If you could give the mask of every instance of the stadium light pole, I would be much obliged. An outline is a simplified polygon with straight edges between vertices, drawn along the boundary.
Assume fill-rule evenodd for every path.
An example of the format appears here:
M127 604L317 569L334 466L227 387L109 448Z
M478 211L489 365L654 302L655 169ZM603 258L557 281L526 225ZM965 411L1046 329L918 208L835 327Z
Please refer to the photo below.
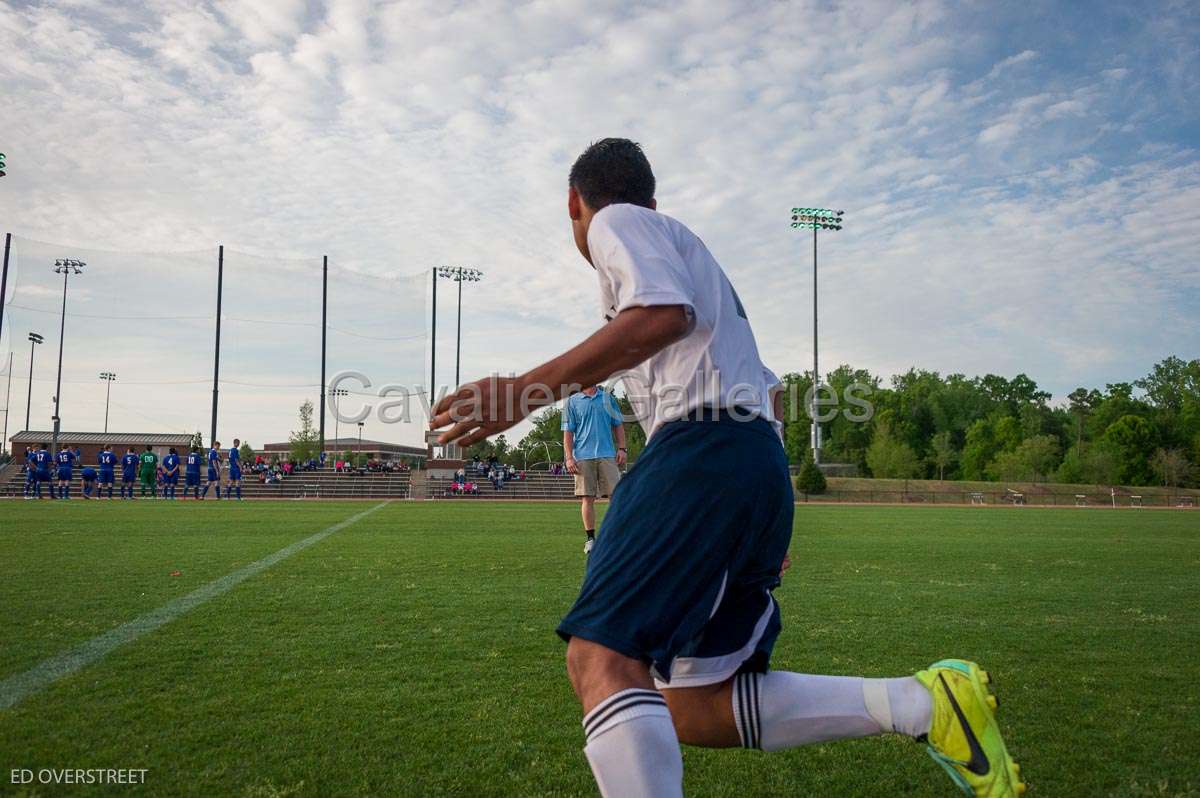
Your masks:
M81 275L85 262L73 259L59 259L55 261L54 272L63 274L63 295L60 328L60 343L55 394L55 406L52 433L52 452L57 452L57 445L60 429L60 417L61 383L65 330L65 314L69 275Z
M0 441L0 454L6 446L7 448L7 431L10 407L12 370L13 366L13 353L10 351L8 367L6 392L5 413L4 428L3 437Z
M332 397L335 419L335 441L338 441L340 414L340 405L337 397L349 396L349 390L341 388L332 388L328 390L329 397Z
M27 389L27 409L24 430L28 432L30 423L30 416L31 396L33 376L33 371L35 348L44 342L44 337L37 333L29 332L28 339L31 343L31 352L29 374L29 379Z
M820 382L818 355L818 293L817 270L817 243L819 230L842 230L844 211L819 208L805 208L793 207L791 213L791 228L796 229L812 229L813 233L813 376L812 399L810 403L811 423L811 444L814 465L819 465L821 444L820 427L817 417L817 407Z
M362 449L362 438L364 422L362 421L357 422L358 430L358 447L356 455L356 461L361 457Z
M467 267L458 266L454 267L437 267L437 276L453 280L458 283L457 310L456 361L455 382L454 384L457 388L460 383L461 341L462 321L462 287L464 282L479 282L483 276L483 272L477 269Z
M115 381L117 374L105 371L100 373L99 378L106 382L106 405L105 414L104 433L108 432L109 402L111 389L111 383Z

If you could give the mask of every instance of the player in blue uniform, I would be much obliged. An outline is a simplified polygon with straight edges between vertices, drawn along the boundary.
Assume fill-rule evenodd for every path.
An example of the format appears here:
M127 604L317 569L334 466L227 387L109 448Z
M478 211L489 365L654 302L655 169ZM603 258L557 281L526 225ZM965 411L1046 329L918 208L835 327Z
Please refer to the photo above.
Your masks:
M64 447L56 454L57 470L57 498L70 499L70 484L73 474L73 470L76 459L75 453L68 448ZM52 490L52 496L56 495Z
M242 500L242 476L240 464L240 452L239 450L240 440L235 438L228 454L229 468L229 480L225 498L232 498L233 492L236 486L237 499Z
M179 470L180 458L176 449L172 446L162 462L162 469L163 497L167 499L175 499L177 486L179 479Z
M198 447L192 446L186 458L185 483L185 498L187 497L190 490L194 499L200 499L200 469L203 458L199 451Z
M91 466L86 466L81 469L82 491L83 499L92 499L92 494L96 487L96 482L98 475L97 470Z
M207 456L208 469L207 470L207 480L200 498L202 499L206 497L210 489L215 484L216 489L215 493L218 500L221 498L221 461L220 442L214 440Z
M105 445L98 456L98 483L97 498L107 485L107 498L111 500L115 466L117 462L117 458L110 445Z
M32 499L34 494L34 487L36 484L36 473L33 459L34 451L31 447L26 447L24 455L25 481L23 495L25 499Z
M33 480L33 493L36 498L42 498L42 484L47 483L53 499L54 486L51 482L51 467L53 459L45 443L40 443L38 449L31 454L31 461Z
M122 474L121 499L127 498L132 500L134 497L134 486L136 482L140 460L133 447L128 447L126 454L121 458Z

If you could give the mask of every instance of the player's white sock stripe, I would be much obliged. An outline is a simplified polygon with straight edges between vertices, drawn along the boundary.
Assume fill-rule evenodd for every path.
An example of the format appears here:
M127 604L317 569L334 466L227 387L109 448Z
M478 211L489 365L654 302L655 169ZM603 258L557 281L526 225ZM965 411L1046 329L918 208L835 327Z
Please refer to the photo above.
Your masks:
M583 720L585 735L589 740L596 733L602 730L606 723L620 713L637 706L650 705L660 705L666 709L665 699L656 691L635 688L621 691L607 699L591 711Z
M639 694L657 697L661 697L661 694L654 690L643 689L639 688L631 688L613 694L596 705L588 714L584 719L585 726L589 718L593 717L604 710L614 702L625 698L633 694Z
M761 747L761 727L759 707L759 683L762 675L755 673L742 673L735 676L733 703L735 721L743 747L756 749Z

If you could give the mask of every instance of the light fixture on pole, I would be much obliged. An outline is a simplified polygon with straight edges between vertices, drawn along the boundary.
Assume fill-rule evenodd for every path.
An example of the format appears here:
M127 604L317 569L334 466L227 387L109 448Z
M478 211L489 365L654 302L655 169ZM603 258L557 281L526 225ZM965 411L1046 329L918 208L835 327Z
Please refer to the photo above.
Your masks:
M335 422L335 441L339 440L338 435L340 416L340 405L338 399L345 396L349 395L349 390L341 388L332 388L328 390L328 394L332 399L334 408Z
M462 282L479 282L483 276L483 272L477 269L458 266L456 267L438 267L436 271L438 276L453 280L458 283L458 296L457 319L455 387L457 388L460 382L461 337L462 327Z
M99 378L106 382L106 400L105 413L104 432L108 433L109 401L112 381L115 381L117 374L105 371L100 373Z
M357 422L358 430L358 446L356 456L356 465L361 462L362 454L362 436L364 424L365 423L362 421Z
M55 396L54 395L55 407L53 419L52 444L51 452L57 452L57 445L60 428L60 403L63 349L65 330L65 316L68 280L70 275L81 275L85 263L75 259L59 259L55 261L54 272L63 274L63 296L60 329L60 343Z
M819 230L840 231L843 226L844 211L819 208L805 208L793 207L791 213L791 228L796 229L812 229L813 233L813 374L812 399L810 404L811 424L811 445L814 465L820 465L821 431L817 416L818 394L820 387L818 352L817 234Z
M34 356L36 346L44 343L44 339L42 335L32 332L28 332L28 339L31 343L31 351L28 386L27 391L27 409L24 430L29 430L30 420L31 390L32 391Z

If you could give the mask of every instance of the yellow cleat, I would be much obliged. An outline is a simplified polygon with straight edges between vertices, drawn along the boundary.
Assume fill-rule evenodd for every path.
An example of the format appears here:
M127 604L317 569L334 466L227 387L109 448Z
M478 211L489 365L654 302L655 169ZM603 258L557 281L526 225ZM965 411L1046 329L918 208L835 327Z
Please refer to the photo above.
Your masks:
M1026 785L1020 781L1020 769L1008 753L994 715L998 703L985 686L992 682L989 675L973 662L952 659L940 661L917 673L916 678L931 691L933 702L931 730L926 741L932 758L942 766L965 794L979 798L1017 798L1025 793Z

